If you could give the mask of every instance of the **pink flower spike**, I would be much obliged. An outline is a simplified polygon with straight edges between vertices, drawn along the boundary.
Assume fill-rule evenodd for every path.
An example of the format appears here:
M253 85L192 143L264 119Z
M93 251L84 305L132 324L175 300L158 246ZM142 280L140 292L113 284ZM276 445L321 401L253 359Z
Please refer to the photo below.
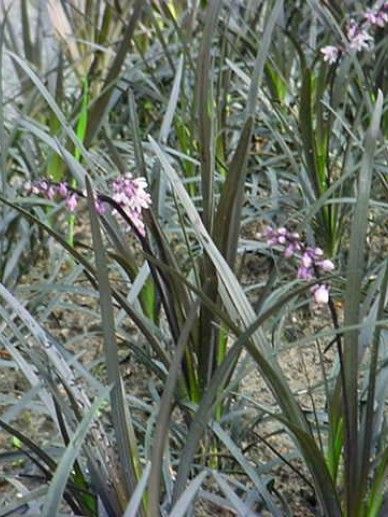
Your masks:
M325 305L328 303L329 299L329 289L326 285L322 284L313 289L313 297L315 302L319 305Z
M320 51L323 56L323 60L329 64L333 64L337 62L337 61L340 56L340 50L338 47L332 46L326 46L322 48L321 47Z
M115 179L112 184L113 195L112 198L126 213L131 220L133 224L144 237L145 233L145 229L142 217L142 210L150 207L152 202L150 194L146 191L147 185L147 181L145 177L134 178L130 172ZM115 215L117 214L117 210L113 210L111 214Z
M74 212L76 210L78 202L77 195L74 193L73 193L66 199L66 203L67 207L70 212Z

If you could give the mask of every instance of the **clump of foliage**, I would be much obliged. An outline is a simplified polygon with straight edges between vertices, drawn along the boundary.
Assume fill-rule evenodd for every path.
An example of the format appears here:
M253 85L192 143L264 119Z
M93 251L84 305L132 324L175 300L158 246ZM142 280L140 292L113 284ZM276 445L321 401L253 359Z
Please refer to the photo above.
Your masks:
M387 495L388 446L386 428L387 367L386 322L388 259L377 250L385 238L387 178L386 173L388 2L370 3L361 13L358 2L347 2L346 8L333 2L272 0L248 4L233 1L189 2L173 0L166 2L51 1L33 6L21 0L19 11L4 12L0 40L3 63L13 68L18 87L8 91L9 71L3 65L0 124L2 183L0 344L6 354L1 366L18 370L30 384L19 400L11 394L1 401L6 406L0 425L17 443L17 448L2 456L4 462L21 458L36 469L31 481L6 477L22 495L5 509L4 516L25 507L49 516L64 512L80 515L194 515L197 503L243 515L257 515L264 509L272 515L292 515L292 502L278 489L276 467L290 468L315 504L314 512L327 516L378 516ZM53 331L52 320L58 310L98 320L97 331L87 327L78 345L84 353L102 339L101 357L90 363L73 350L74 340ZM305 376L308 410L287 374L282 355L288 351L314 350L319 357L315 383ZM55 427L55 451L18 427L19 416L35 409ZM147 372L149 395L132 394L125 374L124 348L135 371ZM246 395L241 385L254 368L272 400ZM260 265L257 281L246 285L244 264L250 254ZM289 341L284 322L304 321L303 338ZM289 437L289 452L264 436L269 430ZM45 264L45 273L36 284L28 276L37 261ZM95 302L69 305L68 296L88 296ZM257 439L272 452L271 463L257 446ZM14 36L19 22L23 41ZM291 263L299 262L296 275Z

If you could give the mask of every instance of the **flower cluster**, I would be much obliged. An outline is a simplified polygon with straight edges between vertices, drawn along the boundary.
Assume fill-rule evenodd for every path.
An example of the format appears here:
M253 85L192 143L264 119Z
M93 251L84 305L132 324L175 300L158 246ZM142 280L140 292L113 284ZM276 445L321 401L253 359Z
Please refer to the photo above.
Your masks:
M78 205L79 195L74 190L70 188L67 182L55 183L49 180L43 179L39 179L32 183L33 184L27 183L25 186L25 190L30 193L43 196L51 201L58 198L64 200L68 209L72 213L76 211Z
M119 205L142 236L145 236L145 228L142 216L142 209L150 208L151 202L151 196L146 192L147 184L146 179L142 177L134 178L129 172L123 176L115 179L112 184L113 195L111 196L116 205ZM67 208L72 214L77 210L79 199L86 197L86 192L80 192L73 188L66 182L56 183L48 179L41 179L26 185L26 191L33 194L42 196L50 200L64 200ZM110 209L113 215L118 215L118 211L109 204L109 197L100 194L96 194L95 199L95 207L97 212L101 215L107 213Z
M336 63L341 57L343 55L352 51L359 52L365 49L367 50L370 48L373 38L369 32L369 30L375 27L382 28L388 23L388 1L385 1L380 7L366 11L363 16L363 20L358 24L354 19L351 19L346 28L346 36L347 42L346 46L333 46L331 45L321 48L321 52L323 56L323 60L330 64Z
M150 194L146 192L147 182L144 177L134 178L128 172L126 175L116 178L113 182L112 188L114 193L112 197L115 202L120 205L129 217L136 228L137 228L141 235L145 235L145 229L142 217L142 208L147 209L151 204L151 199ZM113 214L118 213L114 209Z
M334 264L330 259L325 259L323 251L318 247L312 247L306 246L297 232L292 232L283 227L275 229L269 227L265 232L265 237L269 246L280 246L283 250L285 258L297 257L299 261L297 273L297 278L304 280L311 280L317 277L317 272L332 272L335 268ZM311 289L314 300L318 305L327 304L329 300L329 286L326 284L316 284Z
M369 10L364 14L364 18L370 25L382 28L388 23L388 1L385 1L379 9L375 9Z

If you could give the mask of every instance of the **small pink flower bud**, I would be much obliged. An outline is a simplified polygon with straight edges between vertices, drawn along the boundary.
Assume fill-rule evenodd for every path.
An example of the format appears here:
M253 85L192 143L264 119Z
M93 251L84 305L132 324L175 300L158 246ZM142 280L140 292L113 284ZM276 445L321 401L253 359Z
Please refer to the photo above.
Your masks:
M43 193L46 193L48 188L48 184L47 181L43 180L39 180L36 185L39 191Z
M50 185L47 190L46 194L48 199L51 200L53 200L56 194L56 188L54 186Z
M334 264L331 260L327 259L324 260L318 263L318 265L323 271L330 272L334 270L335 269L335 265Z
M107 208L106 203L105 203L97 198L95 201L95 206L96 212L100 215L102 215L106 213L107 212Z
M311 257L308 253L304 253L301 259L301 263L304 268L309 268L311 267L313 262Z
M317 247L313 249L313 253L314 257L318 258L319 257L323 256L323 250L321 248Z
M313 297L315 302L319 305L325 305L328 303L329 299L329 290L327 286L322 284L322 285L317 286L313 291Z
M331 64L335 64L338 59L340 54L340 50L337 47L333 46L326 46L320 49L320 51L323 56L323 60L328 63Z
M58 187L58 192L61 197L65 198L68 194L68 187L66 183L65 182L61 182Z
M76 210L78 202L77 195L74 193L67 198L66 202L67 208L68 208L70 212L74 212Z
M286 248L284 252L284 256L287 258L289 258L293 256L295 252L295 245L293 244L289 244Z
M311 269L303 266L300 266L298 269L297 274L297 278L303 280L308 280L314 277Z

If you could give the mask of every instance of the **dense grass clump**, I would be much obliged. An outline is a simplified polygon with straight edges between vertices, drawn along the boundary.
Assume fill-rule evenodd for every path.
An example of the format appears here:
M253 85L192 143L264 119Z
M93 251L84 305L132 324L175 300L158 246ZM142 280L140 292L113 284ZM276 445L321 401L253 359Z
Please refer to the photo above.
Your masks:
M132 516L235 515L312 515L362 517L384 515L388 504L387 365L387 180L388 2L259 0L161 1L55 0L31 3L23 0L3 9L0 33L1 76L0 147L1 184L0 261L0 390L5 504L1 516L21 511L42 515Z

